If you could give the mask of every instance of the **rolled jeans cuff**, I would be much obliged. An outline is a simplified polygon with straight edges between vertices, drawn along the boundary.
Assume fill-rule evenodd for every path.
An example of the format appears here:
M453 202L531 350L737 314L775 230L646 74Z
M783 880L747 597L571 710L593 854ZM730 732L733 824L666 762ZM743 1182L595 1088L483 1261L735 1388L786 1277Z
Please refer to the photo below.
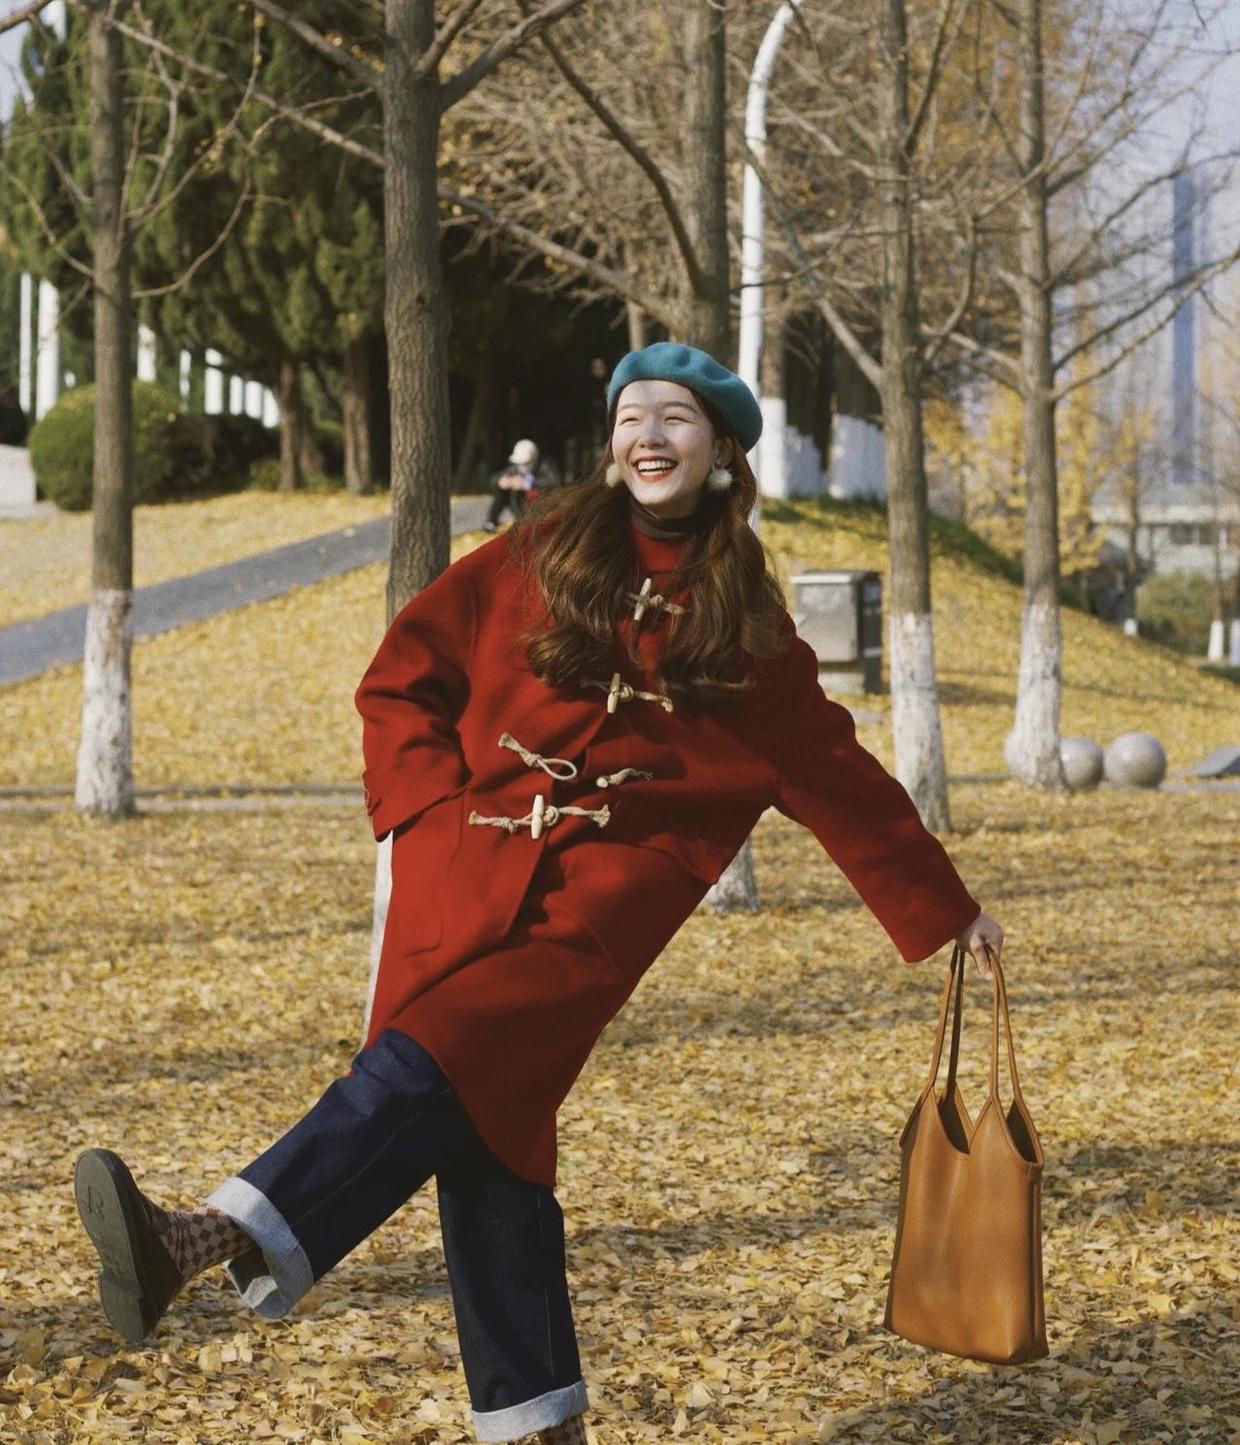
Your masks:
M480 1442L509 1442L561 1423L574 1416L585 1413L589 1405L585 1383L580 1379L570 1386L547 1392L530 1400L503 1409L485 1412L471 1411L475 1432Z
M204 1202L226 1214L253 1239L261 1255L252 1251L226 1263L227 1273L244 1301L262 1316L271 1319L282 1318L308 1292L315 1282L310 1261L288 1223L266 1196L248 1182L238 1177L232 1177L219 1186Z

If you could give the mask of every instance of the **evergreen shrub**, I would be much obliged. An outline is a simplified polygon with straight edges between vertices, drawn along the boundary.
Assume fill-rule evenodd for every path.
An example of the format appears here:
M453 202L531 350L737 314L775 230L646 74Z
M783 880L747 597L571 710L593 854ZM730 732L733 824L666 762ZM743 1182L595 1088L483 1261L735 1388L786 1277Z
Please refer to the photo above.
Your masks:
M30 432L29 443L31 462L41 493L66 511L84 511L91 507L95 388L93 383L68 390ZM173 443L181 405L175 393L149 382L133 383L134 464L135 503L153 502L168 496L176 461Z
M279 435L249 416L184 414L175 392L140 380L133 384L135 503L150 503L204 496L249 486L251 467L276 452ZM31 461L41 493L67 511L88 510L91 504L91 471L93 456L94 386L85 385L66 392L30 434Z
M1137 596L1137 613L1142 635L1184 653L1200 655L1206 651L1214 600L1214 585L1211 578L1203 574L1187 572L1170 572L1149 577L1139 588Z
M167 495L182 498L243 489L251 484L251 468L261 460L272 457L278 449L278 432L265 428L259 420L243 415L219 415L185 414L178 418L173 441L175 464Z

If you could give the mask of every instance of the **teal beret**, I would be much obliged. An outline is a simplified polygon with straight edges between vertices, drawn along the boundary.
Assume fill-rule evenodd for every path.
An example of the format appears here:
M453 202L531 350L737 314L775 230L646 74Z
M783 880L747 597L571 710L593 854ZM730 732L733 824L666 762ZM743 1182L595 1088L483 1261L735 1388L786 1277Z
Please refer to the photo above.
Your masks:
M735 433L745 451L751 450L760 437L763 425L761 410L751 390L739 377L702 350L684 344L662 341L629 353L617 364L608 386L607 403L609 415L613 412L621 389L637 380L666 380L688 388L711 405Z

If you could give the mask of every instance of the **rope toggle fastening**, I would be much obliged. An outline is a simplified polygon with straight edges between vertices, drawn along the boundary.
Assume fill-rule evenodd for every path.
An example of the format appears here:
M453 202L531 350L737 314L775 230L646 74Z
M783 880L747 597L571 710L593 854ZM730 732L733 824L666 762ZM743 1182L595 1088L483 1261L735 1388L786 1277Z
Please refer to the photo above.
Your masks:
M597 787L604 789L610 786L615 786L634 779L653 780L655 775L651 771L629 767L627 767L613 773L599 776L595 781Z
M556 780L569 782L578 776L579 768L570 761L560 758L543 756L526 748L509 733L504 732L498 740L499 746L516 752L529 768L539 768Z
M669 713L673 712L673 703L671 698L659 693L643 691L621 680L621 676L618 671L613 674L610 682L594 679L587 680L585 685L602 689L608 693L607 712L614 715L620 702L639 700L656 703Z
M652 577L646 577L639 593L628 592L625 599L634 603L633 621L639 624L647 608L668 613L670 615L682 615L686 610L683 606L674 603L652 592L653 581Z
M549 804L543 794L535 796L530 814L520 818L482 815L476 811L471 811L468 820L469 825L498 827L511 835L525 827L529 827L531 839L536 840L547 830L567 816L590 818L600 829L606 827L610 821L610 809L605 805L599 809L585 809L569 805L559 806Z

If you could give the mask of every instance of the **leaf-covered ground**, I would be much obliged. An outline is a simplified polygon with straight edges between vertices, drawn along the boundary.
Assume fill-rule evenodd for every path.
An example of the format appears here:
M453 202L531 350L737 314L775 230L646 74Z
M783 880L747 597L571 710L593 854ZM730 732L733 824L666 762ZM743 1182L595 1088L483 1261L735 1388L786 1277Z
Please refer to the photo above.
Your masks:
M1240 1439L1235 987L1240 797L1106 792L1052 803L1006 785L958 787L952 852L975 891L1009 926L1008 972L1025 1089L1048 1155L1045 1202L1049 1360L1008 1371L931 1355L883 1333L881 1315L896 1196L898 1130L923 1078L943 962L906 969L806 834L772 815L755 845L768 909L754 918L693 917L606 1034L562 1114L562 1180L576 1308L598 1445L661 1441L767 1442L860 1441L1211 1445ZM470 1438L431 1194L421 1195L322 1283L289 1321L269 1325L241 1312L217 1271L193 1286L146 1348L125 1348L106 1328L95 1302L91 1252L75 1221L70 1184L73 1156L88 1143L117 1147L161 1200L195 1200L266 1145L345 1066L355 1045L364 986L372 851L360 811L270 806L167 813L108 828L62 812L0 814L5 1023L0 1035L5 1247L0 1265L0 1439L18 1445L127 1441L193 1445L240 1440L455 1445ZM983 987L970 972L966 1097L982 1089Z
M351 695L383 632L384 568L378 565L141 642L134 648L135 767L139 786L255 784L278 782L355 782L360 773L360 731ZM1065 610L1064 732L1090 735L1104 746L1124 731L1151 730L1164 742L1172 768L1190 766L1216 747L1240 740L1240 693L1232 683L1204 675L1165 649L1123 636L1114 626ZM1011 725L1020 631L1020 589L997 569L994 558L959 529L936 532L934 568L935 625L948 766L956 775L1003 771L1002 741ZM7 746L0 752L0 785L65 785L72 782L81 708L80 667L67 667L0 691L0 723ZM876 509L803 502L772 507L762 529L785 580L804 567L886 567L884 520ZM881 719L859 729L864 743L889 763L890 731L882 695L858 701ZM454 540L457 554L483 540L476 532Z
M134 585L143 586L238 560L248 555L384 515L391 504L388 496L354 497L342 492L282 494L250 491L198 501L135 507ZM0 521L0 627L86 601L89 595L91 550L91 514L59 513L28 520Z

